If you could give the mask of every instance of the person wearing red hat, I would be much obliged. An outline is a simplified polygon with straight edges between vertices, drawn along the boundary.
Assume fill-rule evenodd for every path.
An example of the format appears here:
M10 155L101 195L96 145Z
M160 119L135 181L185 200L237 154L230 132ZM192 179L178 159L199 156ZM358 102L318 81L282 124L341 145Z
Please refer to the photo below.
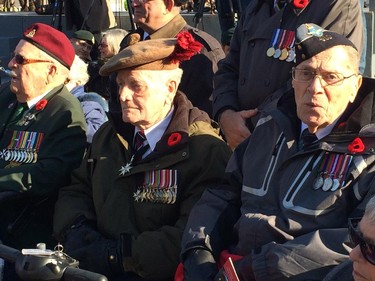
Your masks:
M49 248L56 244L52 239L52 210L59 187L70 182L70 171L79 165L84 153L86 142L86 124L79 101L65 88L64 84L75 55L74 50L68 38L61 32L47 25L40 23L35 23L25 30L22 38L17 45L8 66L11 71L11 80L0 89L0 224L0 240L5 244L18 249L25 248L35 248L37 242L46 242Z

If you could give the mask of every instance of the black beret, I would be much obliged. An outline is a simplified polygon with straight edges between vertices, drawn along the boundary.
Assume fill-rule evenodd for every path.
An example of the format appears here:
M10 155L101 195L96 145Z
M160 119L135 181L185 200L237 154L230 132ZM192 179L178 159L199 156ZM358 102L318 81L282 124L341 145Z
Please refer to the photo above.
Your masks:
M297 65L304 61L309 59L319 53L326 50L338 45L350 46L357 50L354 44L347 38L343 35L338 33L323 29L323 28L315 24L311 23L304 23L297 28L296 33L295 44L296 62Z

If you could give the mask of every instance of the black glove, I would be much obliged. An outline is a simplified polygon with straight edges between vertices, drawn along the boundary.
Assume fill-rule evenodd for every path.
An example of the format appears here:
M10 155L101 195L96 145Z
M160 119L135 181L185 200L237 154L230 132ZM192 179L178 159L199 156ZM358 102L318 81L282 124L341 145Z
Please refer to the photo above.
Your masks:
M79 261L79 266L80 268L109 276L114 276L124 272L123 265L123 251L124 246L123 239L117 240L113 240L105 238L97 231L93 225L86 220L82 219L75 222L65 235L65 240L63 244L65 252L70 256Z
M209 281L213 280L214 277L218 270L218 268L214 259L211 252L207 250L201 249L193 249L188 251L185 258L183 263L184 267L184 281L197 281L195 280L205 281L205 280Z

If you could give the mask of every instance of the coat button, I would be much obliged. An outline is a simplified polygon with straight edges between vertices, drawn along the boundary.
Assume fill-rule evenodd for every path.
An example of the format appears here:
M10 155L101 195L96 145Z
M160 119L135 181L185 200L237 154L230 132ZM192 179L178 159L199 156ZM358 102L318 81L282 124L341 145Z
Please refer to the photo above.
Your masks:
M183 157L186 157L187 155L186 151L185 153L184 151L182 154Z

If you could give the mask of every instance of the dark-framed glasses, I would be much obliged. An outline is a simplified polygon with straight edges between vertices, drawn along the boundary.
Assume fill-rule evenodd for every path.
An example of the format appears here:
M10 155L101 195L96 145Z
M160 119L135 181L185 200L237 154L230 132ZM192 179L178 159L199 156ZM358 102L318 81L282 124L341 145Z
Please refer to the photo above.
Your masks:
M23 65L33 63L37 63L42 62L51 63L53 62L48 60L30 59L26 58L23 56L19 54L14 54L12 57L18 65Z
M362 218L350 218L348 221L348 225L350 242L352 243L353 248L359 245L360 247L361 252L364 258L370 263L374 265L375 265L375 244L368 242L363 236L363 235L358 228L358 224L361 219Z
M344 76L342 73L332 72L323 72L318 74L316 71L309 70L296 68L297 67L293 67L292 70L292 77L295 81L305 83L310 83L316 76L319 77L319 78L322 83L322 79L325 82L324 85L333 85L338 86L342 84L344 80L356 75L355 73L348 76Z

